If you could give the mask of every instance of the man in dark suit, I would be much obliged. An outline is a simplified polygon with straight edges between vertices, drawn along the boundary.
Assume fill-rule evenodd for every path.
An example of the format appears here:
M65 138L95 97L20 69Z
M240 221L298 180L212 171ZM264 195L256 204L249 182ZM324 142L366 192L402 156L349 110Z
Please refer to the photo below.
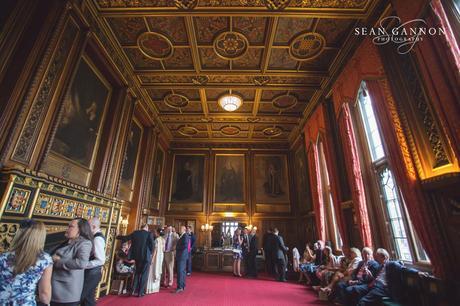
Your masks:
M243 229L242 238L243 236L242 248L242 252L244 264L244 271L246 276L248 276L249 270L249 240L248 229L247 227Z
M265 261L266 272L271 275L275 274L273 254L274 253L273 248L275 244L275 234L274 236L273 231L270 227L270 229L268 229L263 238L263 247L264 251Z
M190 237L186 232L186 228L183 224L180 227L180 236L176 246L177 274L177 288L174 293L179 293L185 290L186 274L186 267L188 255L188 248Z
M380 265L373 258L373 252L371 248L365 247L362 251L362 256L363 260L359 263L357 267L353 272L351 276L351 279L346 282L339 282L337 285L337 298L340 303L347 305L356 305L357 299L365 294L368 290L368 284L372 282L377 274Z
M249 244L248 265L248 269L247 276L253 278L257 278L257 271L256 258L258 249L257 244L258 246L258 242L256 234L257 229L253 228L250 235L249 236Z
M187 226L187 234L190 237L188 245L188 254L186 272L187 270L187 276L191 276L192 268L192 254L195 242L196 239L191 226L189 226L191 225Z
M134 283L133 290L132 294L140 297L144 295L148 272L148 268L150 264L152 255L152 251L154 247L154 240L152 235L149 231L148 224L143 224L140 230L135 231L129 235L125 236L117 236L117 239L121 239L123 241L131 240L131 247L129 253L129 259L134 259L136 267L134 279Z
M383 297L390 297L394 300L400 302L404 294L402 291L402 275L403 271L408 271L409 273L418 274L421 276L426 275L426 273L420 272L418 270L406 267L397 261L389 261L389 254L385 249L379 248L376 252L375 258L380 266L378 271L373 281L368 284L367 291L362 290L362 294L357 305L359 306L374 305L382 300Z
M273 255L274 260L276 260L277 274L277 280L282 282L286 282L286 262L285 257L287 250L288 252L288 247L285 246L283 238L279 235L279 231L276 227L273 231L275 235L275 239L274 241L275 243L273 247L274 252Z

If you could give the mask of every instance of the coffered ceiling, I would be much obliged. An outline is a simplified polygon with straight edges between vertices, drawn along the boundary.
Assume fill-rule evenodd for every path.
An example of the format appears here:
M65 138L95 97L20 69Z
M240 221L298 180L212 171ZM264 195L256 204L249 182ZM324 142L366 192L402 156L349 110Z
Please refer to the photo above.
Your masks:
M104 22L112 39L116 41L125 60L129 62L135 82L144 90L155 115L171 140L178 141L276 141L287 142L296 136L303 119L316 103L358 40L351 32L358 23L365 23L378 4L376 0L220 0L93 0L100 19ZM226 112L217 103L218 98L225 93L238 94L243 100L243 105L235 112Z

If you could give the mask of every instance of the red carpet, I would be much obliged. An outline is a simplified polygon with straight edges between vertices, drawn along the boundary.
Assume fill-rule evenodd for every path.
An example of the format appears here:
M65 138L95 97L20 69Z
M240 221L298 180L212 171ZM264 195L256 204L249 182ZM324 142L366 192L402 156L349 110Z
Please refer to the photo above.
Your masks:
M219 274L195 272L191 277L187 277L186 284L186 290L179 294L173 294L171 289L166 289L162 288L160 292L155 294L147 295L141 298L134 297L114 296L107 296L99 300L98 305L105 306L110 306L127 305L131 306L138 305L147 305L176 306L181 305L194 306L213 305L211 306L256 305L275 305L279 306L290 305L328 305L318 300L315 292L303 285L292 282L283 283L274 281L266 277L262 277L258 279L249 279L233 277L231 273L225 274Z

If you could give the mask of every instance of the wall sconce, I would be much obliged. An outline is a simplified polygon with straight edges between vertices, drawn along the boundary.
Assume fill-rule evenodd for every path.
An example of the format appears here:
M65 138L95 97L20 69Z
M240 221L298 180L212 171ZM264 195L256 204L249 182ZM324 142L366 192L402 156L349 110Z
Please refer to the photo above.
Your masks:
M250 231L254 229L255 230L257 230L257 226L252 226L254 225L250 224L247 226L245 227Z
M213 230L213 226L206 223L207 224L201 225L201 231L205 232L209 232L207 231L211 232Z
M211 247L211 233L213 229L213 226L207 223L203 225L201 225L201 231L204 233L205 237L205 241L204 248L206 249Z

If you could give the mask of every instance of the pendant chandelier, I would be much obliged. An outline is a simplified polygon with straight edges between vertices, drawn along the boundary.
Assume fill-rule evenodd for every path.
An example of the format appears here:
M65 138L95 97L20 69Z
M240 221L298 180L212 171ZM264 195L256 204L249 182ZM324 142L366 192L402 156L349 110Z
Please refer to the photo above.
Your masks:
M222 96L218 99L218 103L225 111L232 112L236 110L242 105L243 101L241 97L237 95L230 93Z

